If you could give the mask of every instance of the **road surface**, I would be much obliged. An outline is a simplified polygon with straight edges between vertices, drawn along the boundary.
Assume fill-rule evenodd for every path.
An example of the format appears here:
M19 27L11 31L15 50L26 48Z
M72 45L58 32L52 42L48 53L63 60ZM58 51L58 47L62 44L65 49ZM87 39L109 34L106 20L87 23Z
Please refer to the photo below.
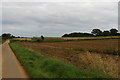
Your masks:
M0 45L0 79L2 79L2 45Z
M10 41L6 41L2 46L2 78L28 78L28 75L27 74L19 62L11 49L8 44L9 42Z

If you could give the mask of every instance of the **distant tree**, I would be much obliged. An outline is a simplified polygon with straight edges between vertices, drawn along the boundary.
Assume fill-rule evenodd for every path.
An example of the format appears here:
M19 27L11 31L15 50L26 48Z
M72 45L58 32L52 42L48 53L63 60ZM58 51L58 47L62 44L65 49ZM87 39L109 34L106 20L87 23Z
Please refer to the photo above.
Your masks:
M120 33L117 33L117 36L120 36Z
M91 33L96 36L102 35L100 34L103 32L99 29L93 29Z
M17 38L13 35L10 37L15 38Z
M93 34L87 33L73 32L75 33L65 34L61 37L93 37Z
M7 39L11 39L11 37L12 39L11 34L7 33L9 34L4 33L3 35L2 33L2 39L6 40Z
M120 36L120 33L117 33L118 31L117 29L112 29L109 32L108 30L102 32L100 29L93 29L91 32L91 33L80 33L80 32L74 32L75 33L65 34L62 37L93 37L96 36L97 37L97 36L111 36L112 34L113 36ZM92 33L92 34L91 34Z
M17 38L21 38L19 35Z
M69 37L69 34L65 34L61 37Z
M42 34L41 38L43 42L44 39L44 36Z
M118 35L117 34L118 30L116 29L110 29L110 32L112 36Z
M108 31L103 31L102 34L102 36L110 36L110 32Z

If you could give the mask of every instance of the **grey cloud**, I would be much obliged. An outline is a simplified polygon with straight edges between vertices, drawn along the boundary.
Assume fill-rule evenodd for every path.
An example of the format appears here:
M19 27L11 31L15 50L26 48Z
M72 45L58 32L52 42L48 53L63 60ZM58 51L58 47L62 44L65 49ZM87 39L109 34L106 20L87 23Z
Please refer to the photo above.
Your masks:
M2 24L5 25L9 24L10 25L14 24L18 24L21 25L25 23L17 21L11 20L12 21L7 20L9 21L5 20L7 21L2 20Z
M61 3L63 2L56 3L46 2L48 3L42 2L44 3L32 3L27 2L29 3L4 3L3 6L3 16L2 14L3 20L3 32L12 32L12 33L24 36L24 35L29 36L38 35L42 34L48 36L60 36L65 33L77 31L85 32L89 32L94 28L99 28L103 30L104 29L116 28L118 27L117 22L117 16L118 18L117 11L117 3L107 2L102 3L94 2L77 2L71 3L73 2ZM28 34L29 33L31 34Z

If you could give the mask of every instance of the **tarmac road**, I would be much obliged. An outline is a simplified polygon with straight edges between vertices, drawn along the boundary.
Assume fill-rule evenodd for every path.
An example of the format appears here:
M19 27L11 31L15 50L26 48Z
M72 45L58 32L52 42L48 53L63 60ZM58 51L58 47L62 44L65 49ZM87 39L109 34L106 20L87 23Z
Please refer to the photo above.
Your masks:
M0 45L0 79L2 79L2 45Z
M2 78L29 78L27 74L17 59L13 52L9 46L9 40L7 41L3 44L2 45Z

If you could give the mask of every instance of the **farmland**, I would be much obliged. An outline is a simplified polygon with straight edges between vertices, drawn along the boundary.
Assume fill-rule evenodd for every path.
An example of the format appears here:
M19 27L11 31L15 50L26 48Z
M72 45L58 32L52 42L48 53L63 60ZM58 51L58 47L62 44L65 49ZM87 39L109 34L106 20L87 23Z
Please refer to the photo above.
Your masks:
M10 45L14 51L16 55L19 58L17 59L21 61L20 62L24 67L27 72L31 78L110 78L112 77L99 69L93 69L85 70L81 68L77 67L73 65L62 61L58 59L52 58L45 56L44 56L41 54L40 53L38 54L33 51L30 50L24 47L22 47L13 43L10 44Z
M118 43L119 39L107 39L105 40L91 40L75 41L71 41L63 42L65 41L58 43L60 42L36 42L38 43L30 42L14 42L14 45L19 45L19 46L27 48L29 51L33 52L38 55L42 55L48 57L48 58L57 59L66 63L71 64L83 70L87 71L94 70L99 71L99 70L113 77L114 78L118 77L118 57L119 59L118 53L119 55ZM98 72L99 73L95 75L97 75L100 73ZM104 74L102 73L101 73L99 74ZM98 76L96 77L101 77L99 76ZM12 42L11 44L13 44ZM91 77L90 75L89 77ZM53 39L54 41L54 38ZM13 49L14 51L14 48Z
M107 37L45 37L44 43L45 42L61 42L72 41L76 41L89 40L99 40L112 39L119 39L120 37L120 36L109 36ZM14 41L23 41L36 42L43 42L40 37L34 37L30 38L15 38L11 39Z

